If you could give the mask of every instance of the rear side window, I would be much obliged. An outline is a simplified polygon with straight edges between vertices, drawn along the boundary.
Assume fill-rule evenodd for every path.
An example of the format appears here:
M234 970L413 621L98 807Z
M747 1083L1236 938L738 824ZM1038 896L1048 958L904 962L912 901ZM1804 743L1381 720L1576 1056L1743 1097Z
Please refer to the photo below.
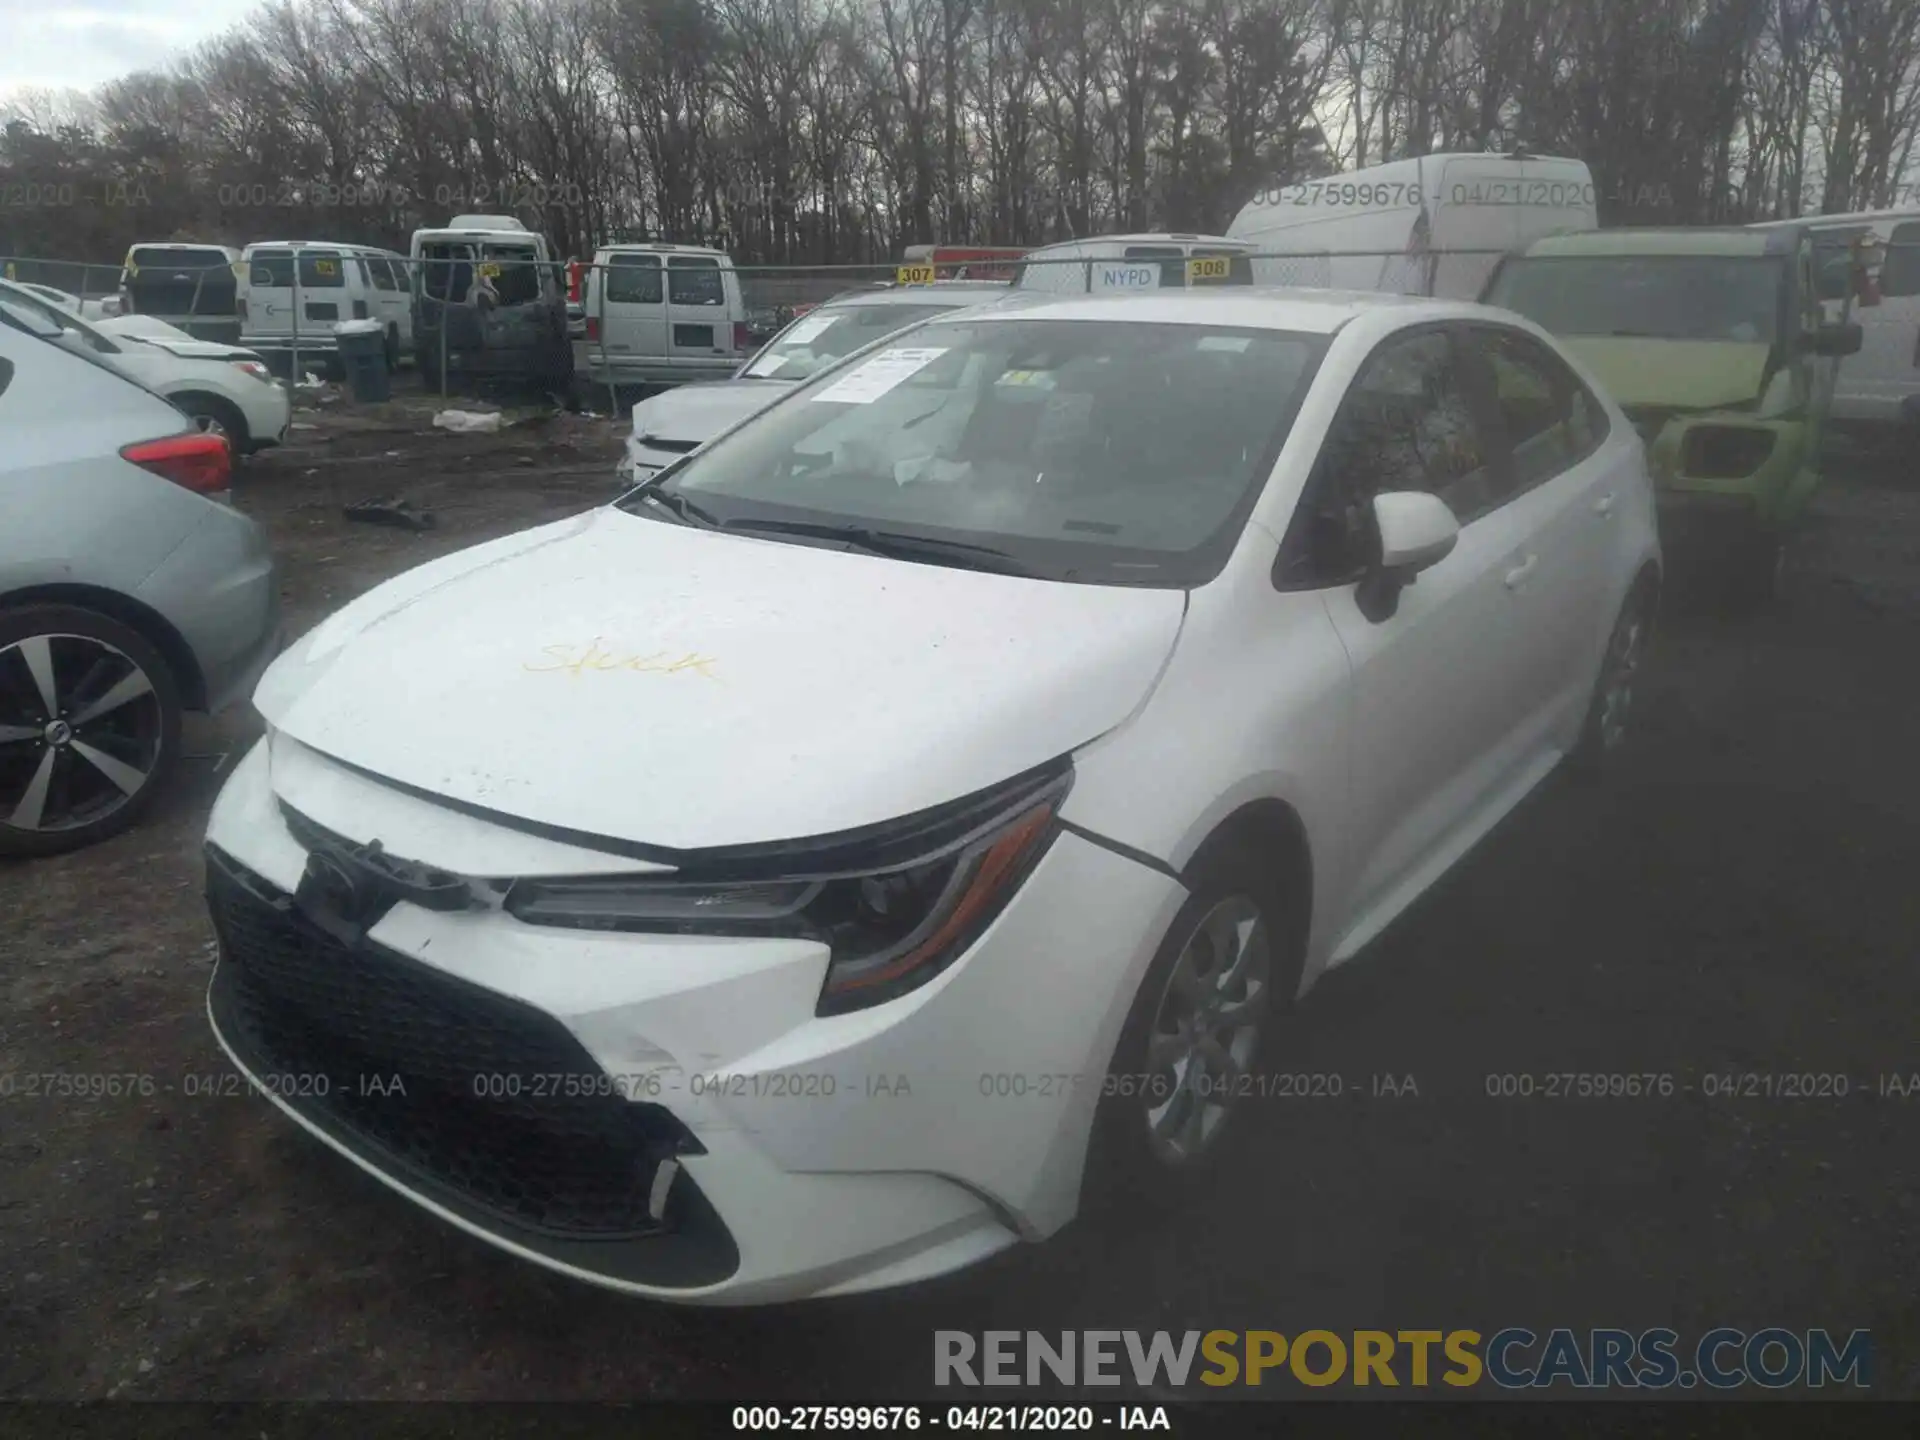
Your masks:
M1123 253L1123 259L1160 259L1161 276L1159 285L1163 288L1185 288L1185 252L1178 246L1135 245L1127 247Z
M132 264L138 268L189 269L219 267L227 264L224 252L196 247L135 247L131 254Z
M458 303L465 300L472 282L472 248L464 243L426 243L422 248L421 262L424 278L424 289L427 296L434 299Z
M668 262L667 282L669 304L717 306L725 304L724 285L717 260L693 257L671 257Z
M614 254L608 260L609 267L604 273L606 299L608 303L629 304L659 304L663 297L661 268L657 257L652 255Z
M345 285L345 269L342 257L337 252L317 251L301 251L298 258L300 284L307 288L339 288Z
M1905 222L1894 227L1889 238L1889 244L1882 269L1879 288L1883 298L1913 297L1920 294L1920 222Z
M1227 262L1224 274L1195 274L1190 282L1195 288L1226 286L1250 286L1254 283L1251 260L1245 252L1214 248L1197 247L1191 252L1193 258L1224 258ZM1210 272L1218 267L1203 266L1197 268Z
M289 250L264 250L254 252L249 263L249 284L254 287L269 288L290 288L292 284L293 258Z
M1516 331L1477 327L1469 333L1488 364L1490 386L1511 447L1515 472L1515 494L1542 483L1578 464L1596 449L1607 430L1603 411L1569 368L1532 337Z

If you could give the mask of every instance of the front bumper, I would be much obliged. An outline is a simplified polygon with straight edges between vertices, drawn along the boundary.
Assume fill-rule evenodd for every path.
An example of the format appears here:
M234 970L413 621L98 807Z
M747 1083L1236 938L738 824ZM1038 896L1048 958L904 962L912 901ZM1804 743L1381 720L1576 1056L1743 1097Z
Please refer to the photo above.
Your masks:
M736 354L707 357L603 354L598 345L591 342L577 341L574 346L576 371L583 373L595 384L672 386L683 383L721 381L732 378L746 357Z
M1183 894L1177 882L1065 832L984 937L928 986L881 1007L823 1019L814 1014L827 957L810 942L559 930L526 925L498 911L433 912L401 901L350 950L314 937L286 904L307 862L274 794L265 742L236 769L209 819L210 895L224 947L208 1004L222 1047L281 1110L391 1187L461 1229L552 1270L634 1294L710 1304L760 1303L877 1288L940 1274L1059 1228L1076 1212L1085 1147L1101 1077L1135 986ZM308 753L295 777L303 814L355 841L404 832L407 806L430 828L456 822L438 807L389 790ZM424 1094L454 1115L428 1125L402 1113ZM236 911L232 872L258 893ZM281 1006L279 1029L248 1015L255 1011ZM392 1099L390 1076L402 1076L409 1098ZM333 1098L311 1094L321 1072Z

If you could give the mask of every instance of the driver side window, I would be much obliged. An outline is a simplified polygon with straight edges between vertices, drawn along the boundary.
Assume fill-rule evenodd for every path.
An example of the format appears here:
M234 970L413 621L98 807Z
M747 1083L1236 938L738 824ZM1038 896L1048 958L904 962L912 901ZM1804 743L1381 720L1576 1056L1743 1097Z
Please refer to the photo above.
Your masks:
M1425 490L1444 499L1463 525L1492 509L1500 500L1492 451L1470 397L1465 356L1455 338L1441 329L1391 337L1364 363L1334 420L1283 547L1279 582L1291 588L1313 588L1350 583L1364 573L1377 548L1370 503L1378 493Z

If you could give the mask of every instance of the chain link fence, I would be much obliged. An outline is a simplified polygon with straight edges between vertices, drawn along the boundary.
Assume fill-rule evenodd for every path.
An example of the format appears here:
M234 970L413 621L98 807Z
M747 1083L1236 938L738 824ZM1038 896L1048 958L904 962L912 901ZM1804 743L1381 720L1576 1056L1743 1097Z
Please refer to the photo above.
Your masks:
M778 331L811 307L859 291L982 279L1055 295L1262 285L1477 298L1503 253L1500 249L1240 251L1223 246L1138 243L1120 248L1087 241L1088 254L1010 260L735 267L739 308L711 251L636 249L602 264L545 256L540 236L462 240L459 255L414 257L360 247L291 245L258 251L244 264L175 271L176 290L158 308L135 294L132 307L194 333L259 351L296 382L313 369L339 374L338 323L376 321L386 330L389 365L414 362L425 388L446 397L501 382L542 389L619 412L622 391L729 377ZM129 272L118 266L33 258L0 258L6 278L70 294L87 320L111 315L128 303ZM1920 288L1920 242L1899 241L1877 268L1901 296Z

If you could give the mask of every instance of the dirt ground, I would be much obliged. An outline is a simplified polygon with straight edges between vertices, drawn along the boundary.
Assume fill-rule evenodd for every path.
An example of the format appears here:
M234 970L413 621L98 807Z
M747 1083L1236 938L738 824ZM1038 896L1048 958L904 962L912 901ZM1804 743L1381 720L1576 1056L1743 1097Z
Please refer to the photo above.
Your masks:
M152 1076L152 1095L0 1101L0 1398L930 1399L933 1329L1039 1329L1630 1327L1872 1330L1877 1396L1920 1398L1920 493L1920 477L1840 463L1792 557L1788 599L1760 617L1734 619L1683 593L1670 609L1627 765L1605 788L1552 783L1358 961L1328 977L1270 1049L1290 1070L1347 1076L1342 1099L1268 1101L1251 1114L1241 1164L1201 1213L1077 1222L1052 1242L906 1292L755 1312L689 1311L638 1303L547 1276L446 1229L363 1177L254 1098L187 1095L192 1080L228 1073L202 1011L213 943L200 896L199 834L225 769L258 730L246 714L191 728L187 771L148 824L93 851L0 870L0 1072ZM478 438L436 432L419 397L366 411L335 402L302 413L290 446L243 471L236 502L270 528L283 559L290 624L298 631L387 576L449 550L584 509L610 496L619 438L608 419L560 415ZM1488 1077L1569 1071L1669 1073L1672 1096L1588 1101L1490 1097ZM1845 1098L1706 1095L1717 1076L1844 1075ZM424 535L345 522L342 505L400 495L438 520ZM1373 1099L1375 1074L1418 1092Z

